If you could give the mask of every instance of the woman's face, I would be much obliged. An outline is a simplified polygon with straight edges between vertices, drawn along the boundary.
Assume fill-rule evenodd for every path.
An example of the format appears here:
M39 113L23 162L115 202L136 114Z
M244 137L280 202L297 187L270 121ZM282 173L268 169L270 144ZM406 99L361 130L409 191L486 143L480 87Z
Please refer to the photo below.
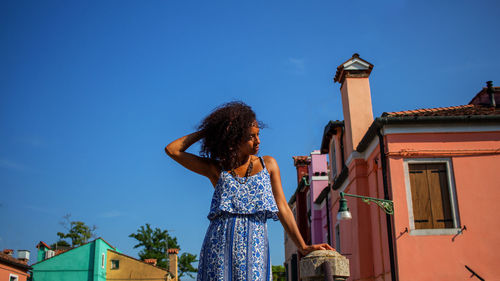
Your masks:
M254 155L258 153L260 141L259 134L260 129L256 126L251 126L248 130L246 134L244 135L244 139L242 143L239 148L241 154L244 155Z

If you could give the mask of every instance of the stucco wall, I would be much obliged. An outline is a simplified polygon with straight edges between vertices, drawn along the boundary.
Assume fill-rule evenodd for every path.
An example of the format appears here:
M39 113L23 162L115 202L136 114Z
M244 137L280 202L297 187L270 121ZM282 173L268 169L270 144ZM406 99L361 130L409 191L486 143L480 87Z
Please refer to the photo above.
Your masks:
M499 176L500 154L483 152L500 149L500 132L485 132L483 133L444 133L422 134L400 134L387 136L389 152L390 182L393 192L395 207L395 234L404 233L396 241L397 254L400 280L465 280L472 275L464 266L466 265L486 280L496 280L500 274L498 263L500 259L500 234L497 229L500 224L499 213L500 185ZM455 189L460 227L467 226L462 234L432 235L414 235L410 226L409 207L407 197L407 185L404 167L405 159L434 159L432 158L444 159L450 163L452 183ZM413 155L412 151L421 151ZM409 232L403 233L408 228Z
M386 136L384 141L388 155L388 174L389 194L393 197L395 212L393 217L396 263L399 280L464 280L472 275L465 267L466 265L486 280L495 280L500 274L500 270L496 264L500 257L500 234L496 229L500 224L500 219L496 216L500 211L500 207L497 203L500 198L500 183L499 179L500 156L497 151L500 147L500 132L470 132L466 133L439 133L393 134ZM449 171L456 197L456 204L459 224L453 233L444 234L421 235L411 229L408 199L408 184L406 180L405 162L418 161L446 161L450 167ZM383 280L390 277L390 263L388 246L386 216L376 204L367 205L359 199L346 197L353 219L352 221L341 221L341 253L350 259L351 280ZM379 198L384 198L381 164L378 143L369 155L363 155L364 159L354 159L349 166L349 177L346 181L345 192ZM332 227L337 223L335 216L338 210L338 192L333 192ZM464 226L468 229L457 235L459 229Z
M100 238L89 243L58 255L33 265L33 281L65 281L69 280L74 281L106 281L106 267L102 268L102 254L106 255L107 250L112 248ZM103 261L107 261L105 256Z
M314 203L324 188L328 185L327 166L327 154L319 154L311 153L311 163L308 168L309 174L310 192L309 203L311 207L311 243L315 244L328 242L324 238L324 230L322 220L322 212L321 208ZM323 176L315 176L316 173L322 173L322 172L326 174Z
M110 250L107 253L107 260L106 264L107 274L107 280L166 280L167 271L143 262L137 260L122 254L120 254ZM111 260L119 260L119 269L111 269Z
M94 244L92 243L87 244L38 263L33 265L33 281L64 281L68 280L77 281L89 281L93 280L93 272L94 256L93 254Z
M2 263L0 263L0 280L9 280L10 274L13 274L17 276L19 281L26 281L28 276L28 274L27 273L20 270L9 265Z

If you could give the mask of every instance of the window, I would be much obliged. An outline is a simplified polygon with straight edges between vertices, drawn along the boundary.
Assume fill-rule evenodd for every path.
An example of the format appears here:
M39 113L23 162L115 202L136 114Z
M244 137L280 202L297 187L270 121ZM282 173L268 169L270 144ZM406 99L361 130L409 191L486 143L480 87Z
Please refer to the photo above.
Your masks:
M455 229L459 226L455 203L455 196L450 169L451 165L450 160L446 159L424 159L420 160L406 160L405 163L408 202L410 219L410 228L413 234L431 235L434 234L452 234L456 233Z
M330 143L329 155L330 165L330 171L332 183L335 178L336 178L337 174L336 156L335 143L334 139L333 137Z
M18 281L18 276L13 274L10 274L9 279L9 281Z
M103 268L105 268L105 255L106 254L102 253L101 266Z
M119 260L111 260L111 269L119 269Z

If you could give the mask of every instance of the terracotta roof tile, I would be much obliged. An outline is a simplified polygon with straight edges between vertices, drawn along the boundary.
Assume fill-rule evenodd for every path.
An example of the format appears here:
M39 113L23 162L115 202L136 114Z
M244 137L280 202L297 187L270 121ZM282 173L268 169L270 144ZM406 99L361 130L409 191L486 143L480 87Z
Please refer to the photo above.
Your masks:
M9 255L2 253L0 253L0 262L4 262L10 264L14 266L20 267L27 270L32 268L27 264L27 262L26 261L22 261L15 258Z
M5 249L1 252L4 254L8 255L12 255L14 251L13 249Z
M39 248L41 245L47 247L45 248L51 249L51 247L44 242L42 241L41 241L37 244L36 248Z
M484 106L470 104L468 105L452 106L448 107L432 108L412 110L403 111L395 112L384 112L381 117L396 117L419 116L456 116L479 115L500 115L500 108L495 108Z
M310 163L310 159L309 156L294 156L292 157L294 161L294 166L301 165L308 165Z
M481 89L481 90L469 103L469 104L482 105L490 105L490 98L488 92L487 87L485 87ZM500 87L492 87L492 89L495 94L495 99L497 106L500 102Z
M179 253L179 249L173 248L169 249L168 248L168 253L171 254L178 254Z
M70 249L60 249L53 251L56 253L53 255L58 255L68 251L72 249L73 248L68 248Z

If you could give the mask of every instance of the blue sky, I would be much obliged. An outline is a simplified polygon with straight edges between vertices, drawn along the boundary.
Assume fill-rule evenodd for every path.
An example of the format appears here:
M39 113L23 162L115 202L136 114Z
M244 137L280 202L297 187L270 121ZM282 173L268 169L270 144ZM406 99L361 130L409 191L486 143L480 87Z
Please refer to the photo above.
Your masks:
M308 154L319 147L324 126L330 120L343 119L338 85L332 81L337 66L356 52L375 66L370 78L374 116L390 111L467 104L489 79L500 86L500 39L498 35L500 4L496 1L214 1L4 1L0 3L0 186L0 248L32 249L32 260L36 259L35 244L41 240L51 243L57 239L56 233L63 230L58 223L64 214L71 213L73 218L98 227L97 234L126 253L135 256L134 240L127 236L145 223L168 230L177 237L183 251L198 254L208 222L207 217L212 188L208 180L183 169L163 153L164 146L176 138L191 132L203 117L219 104L236 99L249 103L268 127L261 132L261 155L273 155L280 165L285 194L289 199L297 186L292 156ZM273 221L270 225L271 253L273 264L282 264L284 257L282 227Z

